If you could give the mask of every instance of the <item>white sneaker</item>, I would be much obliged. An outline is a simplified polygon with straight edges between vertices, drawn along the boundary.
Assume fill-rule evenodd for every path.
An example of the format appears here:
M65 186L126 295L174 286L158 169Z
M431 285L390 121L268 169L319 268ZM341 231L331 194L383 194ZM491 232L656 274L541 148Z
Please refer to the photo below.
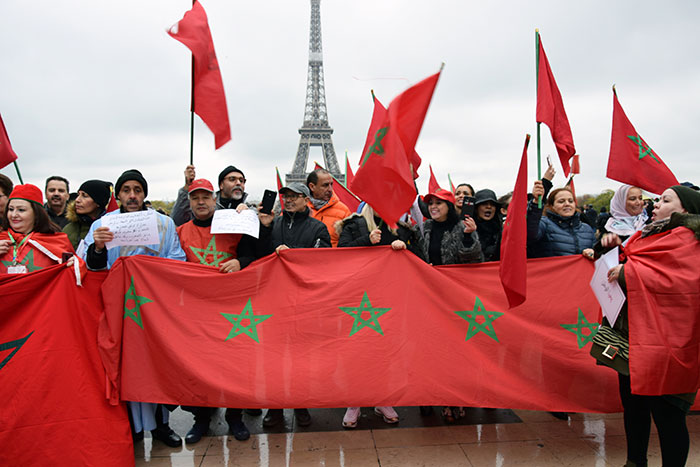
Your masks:
M398 415L395 411L391 406L383 406L381 407L375 407L374 411L376 415L381 416L385 422L389 424L393 424L398 423L399 419Z
M345 428L354 428L357 426L357 422L360 414L360 407L349 407L346 411L343 419L342 426Z

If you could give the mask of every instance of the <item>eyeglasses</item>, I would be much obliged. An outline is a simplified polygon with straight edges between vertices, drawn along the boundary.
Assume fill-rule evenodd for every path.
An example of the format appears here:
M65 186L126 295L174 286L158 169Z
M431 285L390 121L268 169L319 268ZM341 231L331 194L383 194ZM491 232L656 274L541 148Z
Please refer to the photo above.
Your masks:
M237 181L243 183L246 181L244 177L230 176L225 179L232 183Z
M304 195L298 194L285 194L287 195L282 195L282 199L285 201L293 201Z

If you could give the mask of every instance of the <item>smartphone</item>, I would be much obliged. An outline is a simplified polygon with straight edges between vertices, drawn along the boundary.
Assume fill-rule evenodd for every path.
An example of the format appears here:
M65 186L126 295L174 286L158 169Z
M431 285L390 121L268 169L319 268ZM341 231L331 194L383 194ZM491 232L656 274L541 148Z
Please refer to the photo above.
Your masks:
M475 201L475 197L465 196L463 200L462 208L461 213L462 213L462 217L466 219L468 217L474 217Z
M546 159L548 166L552 166L551 156L547 154Z
M276 191L272 191L266 189L263 196L262 202L262 206L260 212L267 214L271 214L273 209L277 193Z
M67 252L63 251L65 252L62 252L62 263L66 263L73 255L73 253Z

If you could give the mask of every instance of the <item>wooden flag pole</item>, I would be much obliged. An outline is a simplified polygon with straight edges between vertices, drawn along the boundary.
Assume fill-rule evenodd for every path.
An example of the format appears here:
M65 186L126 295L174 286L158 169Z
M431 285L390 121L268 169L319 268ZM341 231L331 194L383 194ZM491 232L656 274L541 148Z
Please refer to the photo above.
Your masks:
M541 123L537 121L537 179L540 180L542 176L541 173L541 150L540 133L540 129ZM538 92L539 76L539 47L540 40L539 35L539 31L536 27L535 34L536 64L536 87ZM542 209L542 196L540 196L538 200L538 208Z

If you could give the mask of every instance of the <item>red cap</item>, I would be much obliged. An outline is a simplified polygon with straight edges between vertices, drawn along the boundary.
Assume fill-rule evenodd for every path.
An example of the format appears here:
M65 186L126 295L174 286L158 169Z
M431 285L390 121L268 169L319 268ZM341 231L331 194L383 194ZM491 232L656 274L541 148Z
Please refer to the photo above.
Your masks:
M456 202L455 195L450 191L442 189L438 189L435 193L431 193L424 196L425 203L429 203L431 199L435 198L452 203L454 205Z
M16 185L10 195L8 201L12 199L20 199L36 203L43 206L43 198L42 191L37 186L30 184L25 184L23 185Z
M204 179L196 179L191 183L188 191L188 195L197 190L202 190L207 191L211 193L214 193L213 185L208 180Z

